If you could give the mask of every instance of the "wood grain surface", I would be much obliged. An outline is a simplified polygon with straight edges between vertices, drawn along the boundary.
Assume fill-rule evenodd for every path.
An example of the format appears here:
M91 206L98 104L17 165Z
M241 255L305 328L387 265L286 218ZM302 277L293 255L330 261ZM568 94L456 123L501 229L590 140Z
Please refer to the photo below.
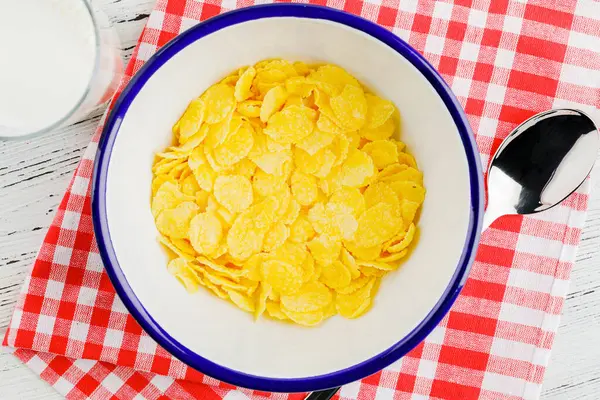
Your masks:
M100 119L104 109L99 109L77 124L31 140L0 142L0 338L4 335L22 283L29 270L70 178ZM600 348L597 344L600 336L600 179L595 179L587 222L583 234L561 323L552 354L552 359L545 376L542 400L598 399L600 391ZM10 354L0 353L0 400L61 399L59 394ZM152 0L96 0L114 25L120 37L123 56L128 61L154 3ZM599 176L600 164L596 165L592 177Z

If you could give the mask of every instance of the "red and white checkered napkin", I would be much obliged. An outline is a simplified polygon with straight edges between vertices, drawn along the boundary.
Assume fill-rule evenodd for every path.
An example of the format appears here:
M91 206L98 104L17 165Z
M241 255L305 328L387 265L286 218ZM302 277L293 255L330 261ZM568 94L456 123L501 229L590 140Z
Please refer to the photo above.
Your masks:
M585 214L588 188L587 184L562 205L535 217L506 217L492 226L483 236L475 264L463 291L449 314L426 340L402 359L380 373L343 387L338 396L343 399L413 399L438 398L456 400L483 399L496 400L537 399L558 323ZM392 30L421 52L443 74L466 110L477 139L484 167L492 151L517 124L534 113L554 107L573 106L592 112L600 105L600 5L585 1L564 0L532 2L497 0L457 0L452 3L427 1L369 0L330 0L327 5L359 14ZM30 275L27 279L4 342L27 365L69 399L134 399L301 399L302 395L271 394L235 388L193 371L158 346L131 317L115 293L101 263L93 233L90 212L90 179L100 128L85 153L45 239ZM251 4L249 0L187 0L158 0L127 70L127 79L161 46L191 25L226 10Z

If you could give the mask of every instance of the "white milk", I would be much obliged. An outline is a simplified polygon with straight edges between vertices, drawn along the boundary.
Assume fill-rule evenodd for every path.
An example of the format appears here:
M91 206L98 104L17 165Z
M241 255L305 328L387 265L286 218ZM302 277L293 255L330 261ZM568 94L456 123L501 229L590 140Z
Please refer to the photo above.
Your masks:
M78 105L86 93L93 73L96 60L96 37L93 21L83 0L0 0L0 136L18 136L38 131L51 126L59 121Z

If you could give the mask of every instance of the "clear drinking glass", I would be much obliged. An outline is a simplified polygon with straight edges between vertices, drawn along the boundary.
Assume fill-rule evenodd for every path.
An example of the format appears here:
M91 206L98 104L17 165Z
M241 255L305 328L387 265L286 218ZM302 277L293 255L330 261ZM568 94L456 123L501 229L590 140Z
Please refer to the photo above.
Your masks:
M85 0L0 0L0 14L4 14L4 21L0 15L0 23L11 23L13 18L20 19L22 13L28 13L29 23L13 25L14 34L13 38L0 38L0 47L11 49L15 50L12 59L0 61L0 139L14 139L29 138L75 122L100 105L112 98L123 75L123 62L121 57L119 39L106 14L96 6ZM56 68L67 45L60 42L60 35L69 40L80 32L84 37L80 42L90 44L84 53L73 48L73 57L65 57L65 69ZM84 64L86 73L75 86L68 78L68 68L76 68ZM39 64L31 65L32 56L13 42L20 40L31 45L29 51L40 53ZM42 94L48 99L45 103L52 106L52 99L64 102L58 107L44 107L38 103ZM49 43L55 47L54 51L40 44L39 40L45 44ZM63 32L50 32L45 23ZM12 96L6 95L2 98L2 91L12 90ZM17 65L19 56L24 56L22 65ZM45 69L44 60L53 66ZM56 18L60 21L48 22L48 18ZM60 72L54 80L53 71ZM69 96L66 101L64 94L69 90ZM73 63L77 55L80 64ZM45 39L35 35L49 35ZM25 87L29 90L20 91L20 87ZM48 113L41 118L41 111ZM39 96L29 94L38 92ZM90 79L85 83L86 75Z

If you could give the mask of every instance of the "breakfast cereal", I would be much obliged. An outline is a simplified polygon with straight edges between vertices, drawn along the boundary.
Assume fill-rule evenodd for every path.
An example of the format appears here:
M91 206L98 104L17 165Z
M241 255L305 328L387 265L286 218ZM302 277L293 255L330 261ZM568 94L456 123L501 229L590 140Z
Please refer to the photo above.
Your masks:
M151 211L162 243L172 256L166 270L178 279L190 293L202 287L257 318L263 317L314 327L336 314L346 318L358 318L370 309L382 276L398 268L410 252L417 230L416 216L425 198L422 173L402 142L392 138L399 127L399 114L393 103L372 93L343 68L333 65L314 65L277 59L262 61L253 66L241 68L209 88L190 103L172 129L176 144L157 153L153 168Z

